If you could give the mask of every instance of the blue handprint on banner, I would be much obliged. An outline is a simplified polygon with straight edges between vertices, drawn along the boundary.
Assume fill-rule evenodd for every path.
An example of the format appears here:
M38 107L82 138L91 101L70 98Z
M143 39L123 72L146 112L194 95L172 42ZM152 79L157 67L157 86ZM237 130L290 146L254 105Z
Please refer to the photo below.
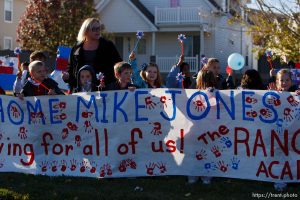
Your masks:
M295 111L295 117L294 115L295 119L300 120L300 108L297 108L293 111Z
M220 143L222 143L226 145L226 147L224 145L224 148L227 148L225 147L230 148L232 145L232 143L230 139L228 138L230 137L222 137Z
M240 160L237 159L239 158L233 157L231 160L232 165L232 169L237 170L238 170L239 165L240 161Z
M217 165L213 162L207 162L209 163L205 163L204 166L204 167L207 171L208 172L211 170L216 170L217 169Z

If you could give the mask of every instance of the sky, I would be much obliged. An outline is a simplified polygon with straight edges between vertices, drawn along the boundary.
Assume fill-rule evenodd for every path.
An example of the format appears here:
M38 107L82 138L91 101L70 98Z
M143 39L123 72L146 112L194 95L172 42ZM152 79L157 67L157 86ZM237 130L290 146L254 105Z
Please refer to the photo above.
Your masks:
M300 12L300 8L299 4L297 6L297 1L299 2L299 0L265 0L268 4L268 5L272 5L278 8L282 8L281 4L279 3L281 2L287 7L291 9L295 12ZM247 5L249 6L247 7L254 8L258 8L256 1L257 0L252 0L252 3Z

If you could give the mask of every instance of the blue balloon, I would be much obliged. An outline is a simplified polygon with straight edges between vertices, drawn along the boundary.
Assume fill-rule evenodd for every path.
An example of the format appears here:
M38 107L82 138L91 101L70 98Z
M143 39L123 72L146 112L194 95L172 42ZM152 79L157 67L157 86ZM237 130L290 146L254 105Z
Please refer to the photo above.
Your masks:
M231 54L228 58L228 63L229 67L233 69L234 70L238 70L242 69L245 63L245 59L244 58L241 54L235 53Z

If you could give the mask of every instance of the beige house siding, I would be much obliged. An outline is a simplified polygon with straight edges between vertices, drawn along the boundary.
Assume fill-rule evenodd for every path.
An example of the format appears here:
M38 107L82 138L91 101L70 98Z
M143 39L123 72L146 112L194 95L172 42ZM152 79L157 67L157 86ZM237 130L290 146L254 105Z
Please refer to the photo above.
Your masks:
M17 35L16 31L20 18L23 14L25 11L27 3L25 0L12 0L13 11L12 12L12 22L5 22L4 17L4 4L5 0L1 0L0 3L0 31L0 49L2 50L4 47L4 37L12 38L12 49L13 49L18 46L18 43L16 41Z

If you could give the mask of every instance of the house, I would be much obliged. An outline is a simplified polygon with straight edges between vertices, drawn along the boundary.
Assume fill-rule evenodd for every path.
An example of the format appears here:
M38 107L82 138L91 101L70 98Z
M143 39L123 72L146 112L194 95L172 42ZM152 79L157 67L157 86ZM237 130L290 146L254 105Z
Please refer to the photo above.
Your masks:
M27 1L23 0L1 0L0 3L0 10L1 8L0 17L0 50L4 50L7 49L12 50L19 45L17 43L16 41L17 35L16 30L19 23L19 20L21 16L22 16L26 9L27 3Z
M140 41L136 52L139 64L151 61L155 61L160 68L161 72L168 72L172 65L176 63L181 53L180 43L177 38L180 33L185 34L184 47L185 60L191 64L191 71L196 72L199 68L201 54L207 57L215 57L219 59L224 73L227 65L227 59L230 54L236 52L241 54L245 57L246 63L245 69L252 68L253 64L252 46L251 37L246 35L245 28L239 24L235 24L229 25L227 21L232 15L237 13L243 16L243 10L238 5L238 0L136 0L98 0L95 4L95 8L99 12L101 20L104 24L108 32L113 32L115 43L121 55L126 61L137 40L135 35L138 30L144 32L144 36ZM244 0L244 4L249 2Z

